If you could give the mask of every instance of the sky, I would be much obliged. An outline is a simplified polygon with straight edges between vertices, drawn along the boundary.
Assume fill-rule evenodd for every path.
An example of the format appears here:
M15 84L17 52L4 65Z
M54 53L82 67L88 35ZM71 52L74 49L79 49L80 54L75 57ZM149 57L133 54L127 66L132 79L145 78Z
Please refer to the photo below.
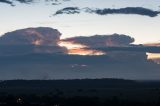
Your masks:
M160 48L159 50L160 42L160 0L91 0L29 0L34 2L27 3L23 2L28 0L0 0L0 37L0 61L0 80L9 79L42 79L47 77L48 79L93 78L114 78L137 79L159 79L160 73L159 71L160 67ZM57 5L53 5L52 2L57 3ZM135 45L137 44L145 44L143 45Z
M139 15L126 15L122 14L106 15L103 16L95 14L91 14L82 12L81 14L65 14L53 16L54 13L58 10L67 7L76 7L83 8L87 7L92 8L114 8L137 7L142 7L154 10L155 11L160 11L160 1L158 0L147 0L149 1L143 0L107 0L81 0L61 1L61 4L57 5L53 5L52 6L50 2L44 2L41 0L42 2L35 2L31 4L26 4L15 2L15 6L12 6L8 4L2 3L0 3L0 20L0 35L2 35L7 32L13 31L19 29L31 27L50 27L58 29L62 34L61 38L66 38L76 36L89 36L97 34L111 34L116 33L121 34L125 34L135 38L135 42L133 43L139 44L146 43L159 42L160 40L160 29L159 31L160 26L159 21L160 23L160 15L159 15L155 17L151 17Z

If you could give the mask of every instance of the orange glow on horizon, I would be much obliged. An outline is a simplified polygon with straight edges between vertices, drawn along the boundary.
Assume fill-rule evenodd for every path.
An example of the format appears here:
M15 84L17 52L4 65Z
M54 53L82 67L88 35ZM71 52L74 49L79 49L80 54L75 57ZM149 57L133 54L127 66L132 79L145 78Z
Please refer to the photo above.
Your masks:
M101 51L96 50L86 49L84 49L88 47L87 46L80 44L76 44L72 42L61 41L59 44L59 45L67 48L68 50L68 54L83 55L104 55L105 53Z
M59 44L59 46L63 46L67 48L68 49L82 48L88 47L87 46L80 44L76 44L72 42L60 41Z
M106 54L100 51L94 50L89 50L81 48L76 48L78 49L70 49L68 53L68 54L72 54L83 55L103 55Z
M156 43L151 43L143 44L146 46L160 46L160 43L158 42Z
M147 53L148 57L148 60L151 60L158 64L160 64L160 53Z
M160 58L160 53L147 53L148 57L148 59L155 59Z

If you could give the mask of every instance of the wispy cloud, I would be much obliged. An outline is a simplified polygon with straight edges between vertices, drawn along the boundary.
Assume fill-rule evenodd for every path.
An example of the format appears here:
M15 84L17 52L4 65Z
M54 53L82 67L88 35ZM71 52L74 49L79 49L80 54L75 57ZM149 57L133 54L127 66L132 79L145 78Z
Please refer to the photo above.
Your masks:
M61 9L57 11L54 15L65 14L72 14L84 12L92 14L102 15L117 14L133 14L145 16L154 17L158 16L159 13L160 15L160 11L156 11L149 9L141 7L130 7L115 9L108 8L100 9L94 9L86 7L86 8L81 9L77 7L67 7L62 9Z
M86 12L93 13L100 15L115 14L133 14L142 15L146 16L153 17L157 16L160 12L160 11L156 11L149 9L141 7L128 7L124 8L114 9L107 8L103 9L99 9L91 10L91 9Z
M4 3L8 4L12 6L15 6L15 2L23 3L27 4L31 4L38 1L39 2L43 2L41 1L47 2L51 2L52 5L58 5L62 3L60 2L64 2L69 1L71 0L38 0L40 1L36 0L0 0L0 3Z
M56 11L57 12L53 15L64 14L78 14L82 11L77 7L68 7L64 8L60 10Z

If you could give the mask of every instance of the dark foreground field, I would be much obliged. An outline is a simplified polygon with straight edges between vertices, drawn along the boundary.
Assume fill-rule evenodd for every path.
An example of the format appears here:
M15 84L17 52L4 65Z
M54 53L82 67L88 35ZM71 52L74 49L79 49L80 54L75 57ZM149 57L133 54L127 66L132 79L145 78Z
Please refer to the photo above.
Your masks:
M19 80L1 81L0 84L0 106L11 106L15 105L20 106L160 106L160 82L158 81L133 81L129 80L113 79L87 79L83 80Z

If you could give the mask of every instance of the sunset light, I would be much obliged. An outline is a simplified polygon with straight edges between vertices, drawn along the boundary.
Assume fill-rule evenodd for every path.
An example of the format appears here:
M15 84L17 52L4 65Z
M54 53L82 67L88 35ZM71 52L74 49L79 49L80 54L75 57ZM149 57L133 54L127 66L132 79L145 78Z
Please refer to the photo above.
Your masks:
M107 54L101 51L95 50L87 49L88 47L84 45L80 44L72 43L73 42L60 41L59 45L63 47L66 47L68 50L68 54L83 55L102 55Z
M59 43L60 46L63 46L67 48L68 49L74 49L79 48L83 48L87 47L87 46L80 44L76 44L71 42L61 41Z
M41 40L36 40L31 43L38 46L41 45Z
M158 64L160 64L160 53L147 53L148 59L149 60L151 60Z
M0 106L160 106L160 0L0 0L1 21L0 28Z
M147 53L148 57L148 59L155 59L160 58L160 53Z

